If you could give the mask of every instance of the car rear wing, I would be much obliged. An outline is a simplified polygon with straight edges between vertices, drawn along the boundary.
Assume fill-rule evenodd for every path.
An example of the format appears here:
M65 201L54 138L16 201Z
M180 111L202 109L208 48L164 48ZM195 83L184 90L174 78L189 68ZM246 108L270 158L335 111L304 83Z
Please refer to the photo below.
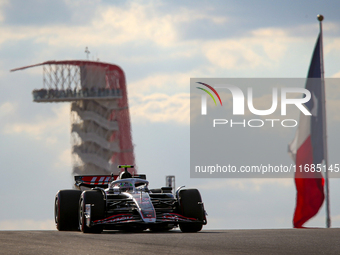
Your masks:
M80 189L82 187L92 188L96 187L107 188L109 183L117 179L118 175L85 175L81 176L74 176L75 180L75 186ZM142 175L134 175L133 178L137 178L146 180L146 175L144 174L140 174Z

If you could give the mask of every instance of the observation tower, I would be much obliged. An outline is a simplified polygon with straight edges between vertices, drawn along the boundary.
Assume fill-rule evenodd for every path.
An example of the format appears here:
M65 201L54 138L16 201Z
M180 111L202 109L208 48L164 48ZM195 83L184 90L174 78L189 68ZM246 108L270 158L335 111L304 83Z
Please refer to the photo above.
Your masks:
M14 69L10 71L16 71L39 66L42 66L43 72L43 88L33 90L33 101L39 103L52 103L71 102L71 137L73 161L73 175L91 174L96 175L118 174L120 172L116 165L125 164L135 165L134 151L131 134L131 129L126 84L124 72L119 66L103 62L80 60L66 60L64 61L49 61L29 66ZM134 174L135 169L129 169L130 173Z

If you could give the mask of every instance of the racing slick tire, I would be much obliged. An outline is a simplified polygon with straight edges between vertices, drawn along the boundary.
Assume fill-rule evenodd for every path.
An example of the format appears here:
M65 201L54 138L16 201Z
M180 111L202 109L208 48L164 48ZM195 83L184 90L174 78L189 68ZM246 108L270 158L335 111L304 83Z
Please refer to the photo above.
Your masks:
M78 205L81 192L80 190L59 190L55 198L54 214L55 218L55 222L56 226L59 231L78 231Z
M203 209L201 196L198 190L196 189L184 189L179 192L181 214L186 217L190 218L194 218L201 222L199 223L194 222L186 223L180 223L179 226L181 231L184 232L197 232L201 230L203 225L204 215L204 209Z
M91 222L98 220L103 219L105 214L105 200L104 200L102 192L99 190L87 190L82 193L80 197L79 204L79 217L78 215L79 223L79 229L84 233L101 233L103 230L103 226L99 225L97 225L90 227L86 226L85 209L85 205L87 204L91 204Z

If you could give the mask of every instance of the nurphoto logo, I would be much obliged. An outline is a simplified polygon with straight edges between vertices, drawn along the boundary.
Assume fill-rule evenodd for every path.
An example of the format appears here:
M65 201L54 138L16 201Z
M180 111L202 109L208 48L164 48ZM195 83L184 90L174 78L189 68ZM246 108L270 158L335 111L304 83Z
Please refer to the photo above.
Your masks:
M253 102L253 87L247 87L247 105L250 112L255 115L260 116L267 116L274 113L278 107L279 95L281 100L280 106L281 116L287 116L287 105L294 105L305 115L309 116L313 115L305 105L312 98L314 107L317 107L318 103L316 97L310 93L310 91L304 88L290 87L272 88L272 103L270 108L260 110L255 108ZM232 109L233 115L245 115L245 96L242 90L238 87L234 85L224 84L220 84L213 86L200 82L195 82L206 87L207 88L198 87L196 88L206 92L201 94L201 115L207 115L207 94L211 97L216 106L217 104L214 95L217 96L221 106L223 106L221 98L216 90L223 91L228 90L232 96ZM265 122L271 122L271 126L274 127L274 122L279 121L283 127L295 127L299 123L293 119L285 119L281 120L277 119L251 119L247 122L249 127L262 127ZM222 119L213 119L213 127L230 123L231 127L236 124L240 124L246 127L246 119L242 122L236 122L232 120ZM288 98L287 93L299 93L304 96L300 98ZM315 111L315 108L310 111ZM294 123L289 125L288 123Z

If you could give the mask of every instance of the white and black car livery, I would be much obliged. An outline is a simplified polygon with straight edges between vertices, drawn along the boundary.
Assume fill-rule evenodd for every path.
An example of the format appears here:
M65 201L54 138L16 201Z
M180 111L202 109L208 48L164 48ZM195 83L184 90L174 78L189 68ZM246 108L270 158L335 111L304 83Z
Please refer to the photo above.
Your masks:
M207 224L206 215L199 191L196 189L183 189L183 187L178 188L174 196L171 192L171 187L163 187L160 189L148 189L148 182L145 175L132 176L126 169L134 167L128 165L118 166L125 169L120 176L109 175L101 176L75 176L75 185L78 189L65 190L61 190L56 194L55 203L55 220L56 226L59 231L81 231L85 233L101 233L104 229L113 230L112 229L138 231L149 229L152 231L166 231L178 226L182 232L197 232L201 230L203 225Z

